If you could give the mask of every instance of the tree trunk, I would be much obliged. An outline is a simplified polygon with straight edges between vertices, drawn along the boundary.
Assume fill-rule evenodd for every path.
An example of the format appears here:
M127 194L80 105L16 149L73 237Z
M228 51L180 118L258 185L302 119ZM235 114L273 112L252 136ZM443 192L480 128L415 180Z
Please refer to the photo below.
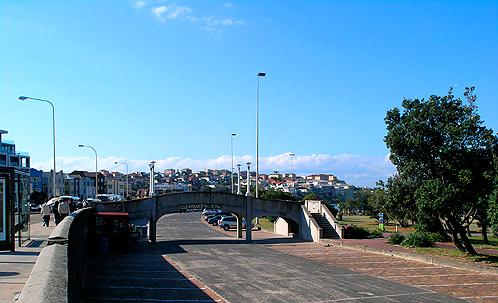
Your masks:
M481 229L482 236L482 240L484 244L489 244L488 236L487 231L488 224L485 222L483 222L481 227L482 231Z
M464 246L462 244L459 238L458 237L458 233L454 231L451 234L452 241L455 246L456 246L458 250L462 252L466 252L466 250Z
M477 254L476 250L474 249L468 237L467 236L466 230L462 228L459 233L461 238L462 243L465 248L465 249L468 254L475 255Z

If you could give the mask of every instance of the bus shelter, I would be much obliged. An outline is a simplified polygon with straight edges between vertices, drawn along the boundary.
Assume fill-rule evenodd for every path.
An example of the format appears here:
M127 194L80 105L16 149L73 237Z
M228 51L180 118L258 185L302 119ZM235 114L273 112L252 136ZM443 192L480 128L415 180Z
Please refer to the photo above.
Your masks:
M30 218L29 195L30 177L29 172L12 167L0 167L0 250L6 250L15 251L15 245L17 240L19 247L26 241L30 239Z

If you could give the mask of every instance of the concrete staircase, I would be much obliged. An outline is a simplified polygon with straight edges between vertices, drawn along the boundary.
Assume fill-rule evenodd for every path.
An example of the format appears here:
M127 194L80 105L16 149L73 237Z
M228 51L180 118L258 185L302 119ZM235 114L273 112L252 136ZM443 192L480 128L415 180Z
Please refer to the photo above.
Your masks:
M334 228L324 216L319 213L311 213L311 214L314 219L322 229L323 233L323 234L322 238L327 239L338 239L340 238Z

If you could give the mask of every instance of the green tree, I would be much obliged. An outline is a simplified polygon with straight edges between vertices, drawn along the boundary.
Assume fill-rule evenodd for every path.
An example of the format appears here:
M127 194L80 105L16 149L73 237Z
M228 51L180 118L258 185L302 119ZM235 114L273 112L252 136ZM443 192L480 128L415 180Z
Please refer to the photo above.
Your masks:
M293 201L297 201L297 197L296 199L292 194L278 190L268 190L263 192L262 192L260 196L263 199L274 200Z
M467 88L464 94L466 102L454 97L451 88L447 96L431 96L428 100L406 99L402 101L403 113L397 108L388 111L385 120L388 132L384 140L391 152L390 159L397 168L400 178L413 181L414 194L413 199L418 219L428 216L435 216L440 220L444 229L451 237L454 244L459 250L472 254L476 252L467 236L467 228L478 213L478 209L488 209L488 197L493 188L488 176L495 173L492 159L493 144L496 140L492 130L486 128L477 112L476 97L473 88Z
M310 192L312 193L307 193L303 198L302 200L304 201L305 200L320 200L320 198L316 193Z
M494 236L498 238L498 175L495 174L494 179L494 189L489 198L488 221L493 231ZM498 144L495 143L494 154L495 172L498 172Z

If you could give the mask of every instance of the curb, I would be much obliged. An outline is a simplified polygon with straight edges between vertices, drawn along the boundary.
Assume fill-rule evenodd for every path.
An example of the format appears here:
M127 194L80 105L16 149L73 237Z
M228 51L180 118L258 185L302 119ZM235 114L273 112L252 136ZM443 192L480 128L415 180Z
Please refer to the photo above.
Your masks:
M455 268L457 269L468 270L484 273L498 275L498 268L493 268L493 267L475 264L458 261L450 260L444 258L431 256L426 256L418 254L401 252L383 249L379 249L371 247L364 245L357 245L345 244L342 242L339 243L335 241L320 239L320 244L326 246L328 245L340 248L356 250L379 254L389 256L415 261L436 265Z

